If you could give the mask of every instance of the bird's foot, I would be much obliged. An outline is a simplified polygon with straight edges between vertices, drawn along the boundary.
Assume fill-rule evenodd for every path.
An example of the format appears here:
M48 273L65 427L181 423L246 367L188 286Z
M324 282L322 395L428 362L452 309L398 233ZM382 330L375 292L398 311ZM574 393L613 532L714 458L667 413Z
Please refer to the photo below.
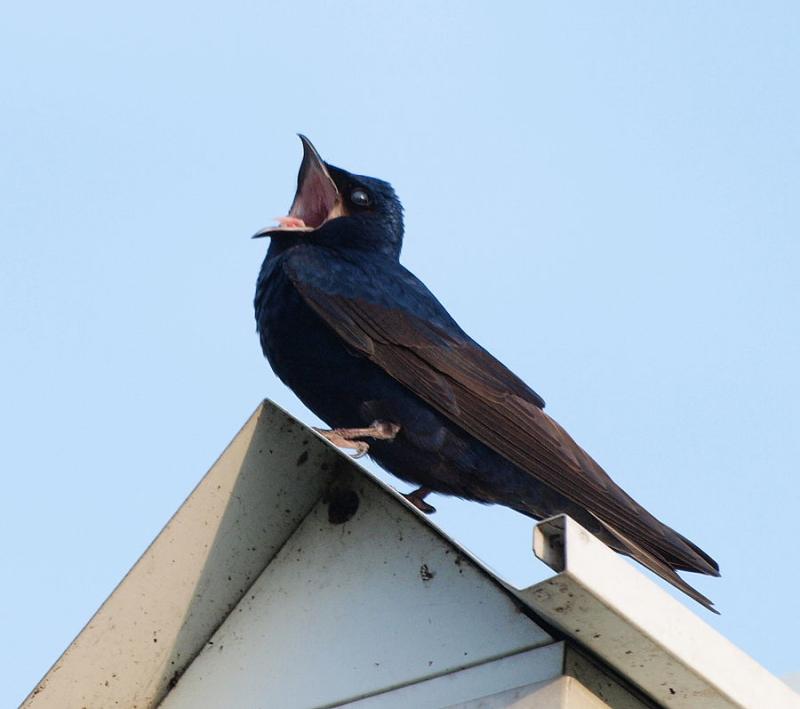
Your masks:
M431 514L436 512L436 508L424 501L425 497L433 491L429 488L421 487L410 493L403 495L409 502L422 512L426 514Z
M393 440L401 428L398 424L376 420L369 427L361 428L339 428L328 430L314 428L317 432L337 447L356 450L352 458L362 458L369 450L369 443L355 439L364 438L372 438L378 440Z

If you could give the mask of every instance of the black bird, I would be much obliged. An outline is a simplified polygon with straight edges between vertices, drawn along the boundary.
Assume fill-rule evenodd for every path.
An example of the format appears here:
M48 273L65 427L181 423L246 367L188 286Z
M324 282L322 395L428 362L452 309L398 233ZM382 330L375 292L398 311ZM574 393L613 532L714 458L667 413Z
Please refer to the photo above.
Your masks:
M432 491L480 502L501 504L537 519L565 512L615 550L632 557L714 612L712 602L684 581L675 571L692 571L719 577L718 564L696 545L655 518L614 483L604 470L545 412L543 399L470 337L458 325L424 284L398 262L404 234L402 207L392 187L384 181L347 172L324 162L308 139L301 135L304 151L295 197L288 216L254 236L272 239L258 279L254 310L263 351L276 374L313 412L333 428L323 434L338 445L366 452L392 474L419 487L407 497L423 512L435 511L423 499Z

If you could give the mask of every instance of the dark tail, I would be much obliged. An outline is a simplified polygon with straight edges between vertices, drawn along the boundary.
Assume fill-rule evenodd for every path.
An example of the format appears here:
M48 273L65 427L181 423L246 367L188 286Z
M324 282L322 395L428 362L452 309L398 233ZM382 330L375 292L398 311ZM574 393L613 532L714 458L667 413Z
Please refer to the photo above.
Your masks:
M676 569L693 571L719 577L719 567L713 559L684 537L677 535L703 560L703 564L687 568L686 563L662 555L654 550L650 550L632 540L605 522L598 516L591 513L603 527L619 543L613 547L616 551L628 555L680 590L715 614L720 614L713 606L713 602L686 582L676 573ZM707 564L708 570L704 569Z
M695 544L685 537L676 532L675 534L701 559L706 563L708 568L700 570L697 565L692 566L684 564L677 558L672 566L677 570L681 570L704 573L711 576L720 577L719 564L705 552Z

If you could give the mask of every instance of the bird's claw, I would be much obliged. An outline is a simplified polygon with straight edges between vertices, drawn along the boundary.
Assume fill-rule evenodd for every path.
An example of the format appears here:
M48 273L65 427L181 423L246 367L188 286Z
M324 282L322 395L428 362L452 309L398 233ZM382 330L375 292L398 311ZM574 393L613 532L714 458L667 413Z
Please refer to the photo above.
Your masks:
M350 455L353 459L357 459L361 458L365 456L369 450L369 444L365 442L361 441L350 441L349 443L356 451Z
M355 439L364 437L392 441L400 430L400 426L394 423L376 420L368 428L354 428L350 429L340 428L328 430L317 428L313 429L337 447L356 450L351 456L355 459L361 458L369 452L369 446L367 442Z
M425 501L424 498L433 491L429 488L421 487L410 493L405 494L401 493L412 505L425 514L432 514L436 512L436 508Z

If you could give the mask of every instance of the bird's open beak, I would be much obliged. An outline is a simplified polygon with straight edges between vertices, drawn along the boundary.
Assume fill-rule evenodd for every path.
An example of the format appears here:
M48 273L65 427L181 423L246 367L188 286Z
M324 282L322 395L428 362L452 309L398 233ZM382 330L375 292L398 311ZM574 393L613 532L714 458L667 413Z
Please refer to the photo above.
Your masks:
M279 224L265 228L254 234L252 238L271 236L276 233L295 232L309 232L313 231L329 220L344 214L339 191L326 166L311 142L304 135L299 134L303 147L304 153L298 176L297 190L288 216L276 218Z

